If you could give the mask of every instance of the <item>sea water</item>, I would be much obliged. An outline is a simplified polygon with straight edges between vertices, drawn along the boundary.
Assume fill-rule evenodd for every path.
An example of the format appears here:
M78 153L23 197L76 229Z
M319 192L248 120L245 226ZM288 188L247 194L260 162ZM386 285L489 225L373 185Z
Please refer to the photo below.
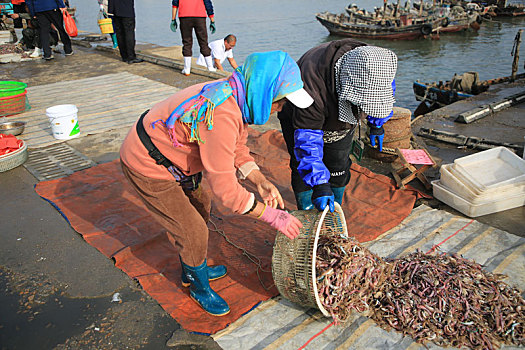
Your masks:
M389 48L398 55L398 60L396 105L414 110L420 104L415 99L412 88L413 82L418 79L423 82L450 80L455 73L460 74L469 71L477 71L482 80L511 75L512 58L511 53L518 29L525 27L525 15L521 18L495 18L489 21L485 19L478 32L471 30L457 33L441 34L439 40L424 39L407 41L365 40L369 44ZM331 35L315 18L315 13L327 11L341 14L349 3L344 1L334 0L213 0L217 32L209 37L209 41L217 40L231 33L238 37L237 45L234 49L234 57L238 63L242 64L246 56L253 52L280 50L286 51L296 60L305 52L318 44L341 38ZM138 41L166 46L181 45L180 30L175 33L170 31L171 11L171 0L135 0L136 20L136 37ZM71 6L77 7L76 16L79 29L94 32L100 32L97 23L98 5L96 0L70 0ZM383 0L354 0L357 6L370 10L383 4ZM199 50L194 39L193 56L198 58ZM521 58L518 73L525 71ZM521 48L522 56L525 57L525 48ZM231 69L227 63L224 67Z

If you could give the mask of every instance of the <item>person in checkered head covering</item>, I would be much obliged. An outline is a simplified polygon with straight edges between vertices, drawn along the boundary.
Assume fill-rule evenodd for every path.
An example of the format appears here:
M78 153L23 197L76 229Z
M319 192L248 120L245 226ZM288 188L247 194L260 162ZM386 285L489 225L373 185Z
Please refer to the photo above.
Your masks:
M352 39L344 39L322 44L307 51L297 62L300 68L305 90L314 98L314 103L306 109L300 109L287 102L278 116L291 159L292 185L299 210L307 210L314 207L321 211L327 206L333 211L335 202L342 203L346 185L350 182L350 154L354 131L360 120L367 120L370 130L370 140L373 147L377 143L381 150L384 133L383 125L393 114L393 109L395 90L395 76L397 68L397 56L391 50L366 44Z
M336 86L339 103L339 120L355 123L356 117L352 111L352 105L357 106L359 110L376 119L383 119L388 117L392 113L394 101L393 83L397 68L397 57L393 51L384 48L373 46L362 46L354 49L343 55L337 62L335 66Z

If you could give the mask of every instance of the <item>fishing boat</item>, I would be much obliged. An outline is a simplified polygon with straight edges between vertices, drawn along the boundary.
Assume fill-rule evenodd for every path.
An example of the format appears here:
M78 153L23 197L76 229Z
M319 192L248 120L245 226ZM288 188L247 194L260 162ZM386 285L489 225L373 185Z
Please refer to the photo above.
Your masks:
M486 91L493 85L506 82L511 81L512 77L508 76L489 80L481 81L477 72L467 72L461 75L456 75L449 81L443 81L427 83L416 80L413 84L413 90L417 101L425 103L430 110L433 110L476 95ZM525 78L525 73L516 75L515 79L520 79Z
M522 3L509 3L508 0L472 0L473 3L482 4L480 5L488 6L492 7L493 13L493 17L508 17L525 16L525 5Z
M430 19L421 20L417 23L413 23L409 18L400 18L394 21L384 20L374 23L367 22L344 14L335 14L326 12L316 14L316 19L333 35L369 39L406 40L411 40L421 38L430 35L434 30L434 23Z

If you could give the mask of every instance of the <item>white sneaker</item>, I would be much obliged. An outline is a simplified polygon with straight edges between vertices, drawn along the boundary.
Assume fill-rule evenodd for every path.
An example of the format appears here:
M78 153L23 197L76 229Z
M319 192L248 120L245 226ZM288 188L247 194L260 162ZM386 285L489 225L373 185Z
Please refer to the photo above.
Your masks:
M32 58L37 58L41 56L41 49L37 47L35 47L34 51L28 56Z

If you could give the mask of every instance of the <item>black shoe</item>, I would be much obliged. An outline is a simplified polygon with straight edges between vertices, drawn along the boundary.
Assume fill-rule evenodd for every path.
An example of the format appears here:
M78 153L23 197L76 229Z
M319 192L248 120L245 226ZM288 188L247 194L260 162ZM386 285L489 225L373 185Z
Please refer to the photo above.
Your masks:
M41 57L45 60L49 60L47 61L54 59L54 56L52 55L48 57L43 57L45 56Z
M144 61L144 60L140 58L135 58L131 60L128 60L127 62L128 64L137 63L145 62Z
M72 51L68 53L65 53L65 56L70 56L74 54L74 52Z

